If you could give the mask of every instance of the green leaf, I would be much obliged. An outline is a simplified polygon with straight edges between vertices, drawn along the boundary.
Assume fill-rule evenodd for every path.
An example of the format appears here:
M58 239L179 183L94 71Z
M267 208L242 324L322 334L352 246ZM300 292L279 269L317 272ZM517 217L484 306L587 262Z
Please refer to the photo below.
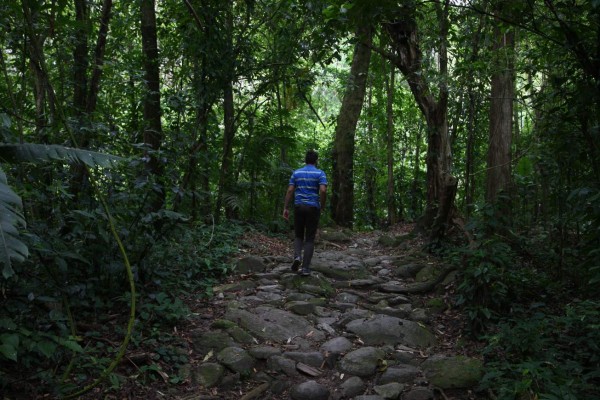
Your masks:
M21 198L14 192L8 184L4 171L0 167L0 263L2 266L2 274L5 279L12 277L15 273L12 267L12 261L23 261L29 254L27 246L20 240L17 226L25 227L25 221L21 212L22 206Z
M17 349L12 346L5 344L1 345L0 346L0 354L1 354L6 358L13 361L17 361Z
M0 353L5 357L10 360L17 361L17 349L19 345L19 334L4 334L0 336Z
M51 356L55 353L57 346L57 344L51 341L42 341L38 343L37 344L37 348L42 354L48 358L53 357Z
M83 348L75 341L71 339L66 339L58 338L58 343L64 347L74 352L79 353L83 353Z
M114 163L119 162L125 159L115 156L91 151L82 149L77 149L56 145L30 144L32 143L18 144L12 144L0 143L0 159L6 162L13 163L29 162L34 163L44 162L56 160L82 163L90 167L111 167Z

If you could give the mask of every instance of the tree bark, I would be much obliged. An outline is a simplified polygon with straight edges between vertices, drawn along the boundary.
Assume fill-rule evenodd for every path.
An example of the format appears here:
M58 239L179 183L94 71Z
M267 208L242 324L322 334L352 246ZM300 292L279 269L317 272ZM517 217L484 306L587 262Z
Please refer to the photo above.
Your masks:
M87 0L74 0L75 9L76 25L74 39L75 37L75 43L73 55L73 105L76 117L79 119L79 129L83 122L82 117L85 112L86 108L87 78L87 72L89 63L88 52L88 38L90 29L89 22L89 8Z
M390 67L389 78L386 73L385 85L387 97L386 108L386 152L387 174L387 190L386 195L387 217L387 224L390 226L398 222L397 208L395 198L394 167L394 120L393 109L395 90L395 67L391 64Z
M433 95L422 66L422 53L417 35L416 9L406 9L402 16L385 25L398 56L391 58L407 79L412 93L427 123L427 138L428 146L426 163L427 167L427 205L425 213L420 223L423 228L436 232L441 236L444 232L443 227L434 226L437 220L442 222L443 218L436 218L442 199L448 199L449 193L444 192L449 189L445 183L451 176L451 154L448 133L447 113L448 91L446 83L447 73L447 54L446 43L448 32L448 14L449 0L445 0L444 4L436 3L436 9L440 26L440 42L438 50L439 58L439 71L440 77L437 98Z
M377 171L375 167L376 160L373 155L375 152L373 136L373 118L369 115L366 132L367 136L367 144L368 142L364 175L365 179L367 223L374 228L378 225L377 216L377 211L375 203L375 197L376 179ZM368 106L369 114L371 114L372 106L372 87L370 85L368 95Z
M106 46L110 21L112 13L113 0L104 0L102 8L98 37L94 52L94 62L86 100L86 112L89 114L93 113L96 109L97 102L100 84L100 80L102 73L102 69L104 62L104 57Z
M333 166L333 179L331 203L333 219L338 225L351 228L353 224L354 190L353 170L354 140L357 124L361 111L365 95L367 78L371 55L372 27L362 27L357 30L357 37L358 41L355 47L350 73L337 122L332 156Z
M508 190L511 178L511 152L513 116L514 82L513 60L514 56L514 32L503 32L497 23L494 27L494 35L495 39L494 48L496 61L495 68L491 81L490 119L489 140L487 159L486 196L487 203L495 203L500 192Z
M162 136L160 86L160 74L155 5L154 0L141 0L140 4L141 18L142 48L144 59L144 78L146 89L143 104L144 131L143 136L144 142L148 149L146 155L147 160L146 167L146 172L156 180L152 193L149 206L149 211L157 211L163 207L165 199L165 191L161 181L163 169L157 153L161 146Z
M219 178L219 185L216 206L216 221L219 222L225 194L232 194L233 186L233 174L232 170L233 158L233 142L235 135L235 117L233 87L233 82L235 73L234 64L233 33L233 13L231 0L227 7L226 25L225 30L227 51L224 57L227 71L223 79L223 100L224 128L221 167ZM225 204L225 217L229 219L233 218L236 213L232 204Z

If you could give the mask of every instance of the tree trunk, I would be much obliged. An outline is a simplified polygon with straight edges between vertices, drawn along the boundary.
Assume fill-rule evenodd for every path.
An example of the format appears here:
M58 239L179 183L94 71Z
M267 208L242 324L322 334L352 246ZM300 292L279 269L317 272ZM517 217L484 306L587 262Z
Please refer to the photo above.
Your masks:
M465 175L464 177L465 185L464 189L465 193L465 204L466 216L468 217L473 208L475 193L474 166L475 162L476 118L477 111L476 108L476 95L473 88L469 86L468 93L467 133L466 157L465 166Z
M475 198L475 180L474 176L475 156L475 152L477 117L478 113L477 108L479 94L475 90L475 80L467 80L467 121L466 125L467 137L465 169L464 174L464 195L465 203L464 208L467 219L473 209L473 205ZM483 15L479 20L477 32L473 39L472 50L468 61L473 64L479 59L480 41L481 43L482 33L486 19Z
M156 180L150 200L149 211L157 211L163 207L165 199L165 191L162 182L163 169L157 153L161 146L162 138L160 92L159 57L157 41L157 32L155 6L154 0L140 0L141 18L142 48L144 59L144 79L146 86L146 90L143 102L144 132L143 136L144 142L148 149L146 155L147 159L146 172Z
M370 226L375 227L378 225L377 216L377 212L375 202L376 176L377 172L375 166L376 161L374 156L375 152L373 136L374 134L373 130L372 105L372 87L370 85L368 95L368 105L369 115L366 132L368 145L367 147L365 169L364 173L365 181L366 200L367 222Z
M86 100L86 112L89 114L93 113L96 109L98 95L100 84L100 80L102 73L102 68L104 64L104 56L105 52L110 20L111 20L113 0L104 0L102 8L99 31L94 53L94 62Z
M386 28L390 36L397 55L390 57L407 79L411 91L427 123L427 140L428 146L426 163L427 167L427 207L421 223L422 227L436 233L441 237L444 233L443 227L433 226L444 218L436 218L442 199L447 202L451 193L445 193L452 188L445 183L451 179L451 154L448 134L447 111L448 89L445 81L447 77L447 54L446 43L448 32L448 16L449 0L445 0L444 4L436 3L436 9L440 26L440 42L438 50L440 82L438 86L438 98L434 97L426 79L426 74L422 66L422 54L417 35L416 9L407 9L401 18L386 24ZM434 241L440 239L436 237Z
M354 217L353 213L354 199L353 165L354 149L354 140L358 119L360 115L365 95L367 78L371 54L372 27L362 27L357 30L358 41L355 47L350 73L337 122L332 158L333 164L333 179L331 203L333 220L341 226L352 227Z
M73 55L73 105L76 117L79 121L78 129L83 123L83 115L86 109L87 77L87 72L89 63L88 52L88 37L90 29L89 18L89 8L87 0L75 0L75 6L76 26L74 38L75 44Z
M387 216L387 224L390 226L398 222L397 208L395 198L394 169L394 122L393 107L395 91L395 67L390 64L390 69L389 76L384 72L386 78L385 81L385 85L387 97L386 108L386 151L387 173L387 190L386 194Z
M32 72L34 83L34 93L36 112L36 132L38 139L41 143L52 143L47 126L51 126L54 122L56 98L49 81L45 65L45 57L43 49L46 38L44 34L37 32L37 28L40 24L39 17L39 7L32 6L26 1L22 1L22 7L26 22L26 30L28 38L29 62L29 66Z
M224 76L223 97L224 129L221 168L219 178L219 185L216 206L216 221L219 221L225 194L232 194L233 188L233 175L232 171L233 157L233 142L235 134L235 122L233 88L233 82L235 73L234 66L233 33L233 13L231 0L227 6L227 12L225 32L227 45L227 50L223 57L227 71ZM235 211L233 205L229 203L225 205L225 217L229 219L233 218Z
M490 122L488 155L487 156L486 199L487 203L495 203L500 192L508 190L510 184L511 170L511 152L513 116L514 82L513 62L514 56L514 32L503 32L497 23L494 28L494 35L495 39L494 48L496 61L495 68L491 81Z

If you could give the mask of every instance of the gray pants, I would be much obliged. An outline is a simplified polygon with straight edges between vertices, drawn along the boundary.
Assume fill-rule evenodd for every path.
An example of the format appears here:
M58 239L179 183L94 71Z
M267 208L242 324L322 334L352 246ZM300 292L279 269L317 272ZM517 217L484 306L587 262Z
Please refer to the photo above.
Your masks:
M317 207L313 207L302 205L296 205L294 212L294 228L295 232L294 249L294 258L302 258L302 269L309 269L314 251L314 243L320 215L320 211Z

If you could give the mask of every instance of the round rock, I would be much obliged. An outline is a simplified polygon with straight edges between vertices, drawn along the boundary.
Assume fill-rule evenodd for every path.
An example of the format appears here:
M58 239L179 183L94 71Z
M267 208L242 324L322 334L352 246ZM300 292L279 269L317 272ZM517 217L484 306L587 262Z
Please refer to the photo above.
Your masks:
M329 396L329 390L324 386L314 381L308 381L303 383L296 385L291 389L290 394L291 398L295 400L328 400Z

